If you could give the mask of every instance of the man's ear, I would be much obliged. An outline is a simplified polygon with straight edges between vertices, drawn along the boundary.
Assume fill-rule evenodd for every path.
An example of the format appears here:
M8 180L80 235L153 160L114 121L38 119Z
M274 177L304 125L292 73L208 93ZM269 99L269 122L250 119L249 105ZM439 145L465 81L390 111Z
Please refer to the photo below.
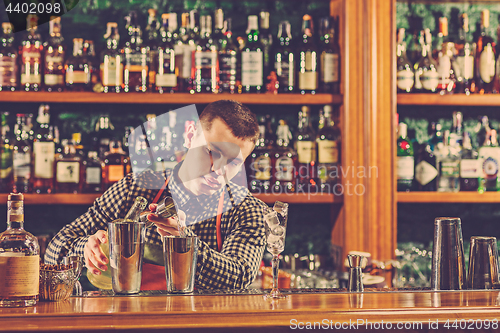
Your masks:
M189 124L186 130L186 134L185 139L184 146L189 149L190 148L197 129L194 122ZM201 124L198 125L201 126Z

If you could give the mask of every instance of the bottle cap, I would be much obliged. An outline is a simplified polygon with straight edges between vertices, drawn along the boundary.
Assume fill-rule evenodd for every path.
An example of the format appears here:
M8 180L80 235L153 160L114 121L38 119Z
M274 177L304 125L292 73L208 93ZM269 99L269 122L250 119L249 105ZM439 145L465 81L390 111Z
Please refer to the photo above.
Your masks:
M488 9L484 9L481 14L482 24L483 27L488 28L489 26L490 15L490 11Z
M22 193L10 193L8 197L8 200L11 201L23 201L24 199L24 197Z

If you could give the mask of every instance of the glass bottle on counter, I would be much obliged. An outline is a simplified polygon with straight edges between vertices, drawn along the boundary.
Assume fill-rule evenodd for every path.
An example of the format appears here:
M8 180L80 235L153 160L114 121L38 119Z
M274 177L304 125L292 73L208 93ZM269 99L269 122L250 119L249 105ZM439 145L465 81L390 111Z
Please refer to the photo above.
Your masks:
M300 47L298 63L299 61L298 70L298 86L301 94L309 93L314 94L318 88L318 63L319 63L317 47L314 40L313 33L313 21L310 15L307 14L303 16L302 29L302 42Z
M273 176L273 180L272 193L293 193L296 189L296 176L295 167L297 159L297 154L290 146L290 141L292 138L292 134L286 121L280 118L276 133L276 143L274 148L272 151Z
M405 33L405 29L401 27L398 31L397 42L397 70L396 74L397 78L396 80L397 90L398 93L407 93L412 92L415 80L415 76L412 63L408 60L406 52Z
M13 25L7 22L3 22L2 25L3 34L0 38L0 91L15 91L18 87L18 54L14 45L14 40Z
M485 9L481 14L481 32L476 42L476 78L477 92L482 93L490 93L494 92L494 81L496 69L496 54L495 43L492 37L488 35L488 31L490 20L490 11Z
M479 162L478 156L478 152L473 149L470 136L468 132L464 133L463 149L461 153L460 170L460 191L477 191L479 186L479 179L481 176L482 167Z
M471 43L469 35L469 21L467 13L463 13L460 18L461 24L459 32L459 41L455 43L455 47L458 53L455 58L455 66L454 66L457 82L457 88L455 92L469 94L475 91L474 74L474 51L473 43Z
M331 17L325 17L320 20L320 52L321 50L320 59L321 69L319 79L319 91L325 93L336 94L340 94L340 47L338 41L338 29L337 31L338 20Z
M33 191L36 193L53 193L53 166L55 154L55 145L53 133L49 127L50 119L49 106L42 104L39 108L39 113L37 119L39 126L34 138L33 147Z
M161 42L158 48L158 54L156 66L157 70L155 78L155 88L158 93L170 93L178 90L177 81L177 75L175 70L176 66L176 60L173 42L174 40L173 33L174 35L177 24L177 17L175 13L168 14L162 14L162 26L160 30Z
M33 306L37 304L39 296L39 278L40 256L40 249L37 238L24 229L24 195L11 193L8 197L7 206L7 229L0 234L0 272L2 272L2 279L0 279L0 307L18 307Z
M13 186L13 144L10 133L10 128L8 124L7 120L9 113L7 112L2 112L1 117L1 122L0 151L0 193L11 193Z
M272 117L269 115L259 117L259 138L253 151L248 159L248 168L249 190L253 193L269 193L271 189L272 171L271 149L273 148L275 141L275 135L272 129Z
M45 90L51 92L53 91L62 92L65 86L65 74L64 70L65 52L64 39L61 35L61 17L51 17L49 23L49 31L50 36L44 47L45 52L44 59L44 84Z
M200 18L201 30L200 39L193 53L191 71L191 92L201 93L200 92L218 93L219 88L219 68L217 55L218 55L217 45L212 38L212 19L210 15L202 15Z
M414 87L416 92L427 93L433 93L437 91L439 81L438 78L437 65L432 57L431 48L432 43L430 31L429 29L424 29L426 30L421 31L420 37L420 41L422 45L422 54L420 60L414 65L415 71L415 85Z
M38 17L31 14L27 16L27 33L25 38L21 41L20 50L20 77L21 89L25 91L38 91L41 89L42 79L42 67L43 45L40 33L38 31Z
M28 141L29 135L27 131L26 118L25 114L17 114L17 119L14 131L15 135L15 140L13 146L13 175L14 179L13 192L18 193L31 193L31 171L32 151L31 146Z
M147 92L148 64L148 58L147 47L143 45L141 29L137 22L137 13L133 11L126 17L127 21L127 27L129 38L125 45L123 51L125 63L124 70L124 92Z
M232 19L228 18L224 23L225 39L224 37L223 42L219 44L219 82L220 92L236 93L238 89L238 67L239 65L238 48L233 39L232 34Z
M264 79L263 56L263 48L259 38L258 21L258 16L254 15L250 15L248 18L247 39L245 47L241 53L241 69L242 91L245 92L252 93L261 92L263 89Z
M81 186L82 172L83 170L81 157L77 155L75 147L73 145L66 142L64 149L62 154L56 154L54 165L55 183L55 193L81 193Z
M482 166L481 175L479 179L479 183L478 192L482 193L486 191L500 191L500 178L498 174L500 162L500 148L498 145L496 129L491 129L483 145L478 150L478 157L480 165Z
M66 74L66 89L70 91L92 91L91 78L91 65L86 57L83 52L83 38L73 38L73 54L66 62L65 68Z
M102 183L102 166L101 162L98 157L98 153L95 151L88 151L88 158L83 161L83 174L82 189L82 193L98 193L102 192L103 188Z
M407 125L404 123L400 123L398 127L397 152L397 191L409 191L412 185L413 180L414 176L414 157L413 146L411 142L407 136Z
M104 154L103 165L103 190L105 191L110 187L116 182L120 180L127 174L131 171L130 161L128 157L123 150L121 146L121 142L118 140L112 140L109 145L109 151Z
M340 153L341 147L341 137L340 128L335 123L333 119L332 109L331 105L325 105L323 108L323 126L319 129L317 138L318 150L318 175L321 191L321 192L336 193L335 186L340 183L340 174L341 157Z
M458 192L460 189L460 151L456 149L456 147L450 145L450 131L447 129L444 133L443 142L438 144L436 153L437 157L438 171L438 185L437 192Z
M116 22L107 22L107 31L104 37L106 40L106 50L104 50L101 57L102 61L100 67L101 79L104 93L112 92L119 93L123 90L123 71L124 71L122 54L118 50L118 48L120 37L118 30L118 26Z
M276 47L276 52L274 58L274 68L279 82L278 92L283 93L290 93L295 90L296 82L295 77L296 73L295 60L295 53L291 45L292 40L291 25L288 21L281 21L278 27L278 43Z
M298 160L298 190L302 193L317 192L317 185L318 181L316 177L316 134L314 131L310 122L310 106L303 106L299 112L298 122L299 120L295 142Z

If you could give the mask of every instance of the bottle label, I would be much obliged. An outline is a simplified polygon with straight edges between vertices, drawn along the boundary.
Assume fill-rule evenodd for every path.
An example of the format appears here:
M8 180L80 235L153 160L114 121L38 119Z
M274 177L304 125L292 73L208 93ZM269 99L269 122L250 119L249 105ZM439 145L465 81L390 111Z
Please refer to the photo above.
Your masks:
M415 178L418 182L420 185L425 186L436 178L438 174L438 172L436 168L426 161L423 160L418 163L415 168Z
M16 57L4 56L0 56L0 86L15 86L17 79L17 74Z
M218 53L209 51L203 52L195 51L194 54L195 67L198 69L203 68L215 68L217 60L217 54Z
M283 58L284 54L281 54L282 57L280 61L276 61L275 64L276 73L278 77L280 86L285 87L293 87L295 83L294 73L295 73L293 58L292 57L292 61L284 57Z
M13 173L15 178L24 178L28 179L30 178L30 174L31 154L29 153L25 153L19 152L15 150L13 153Z
M192 54L195 50L195 45L187 44L182 44L174 46L174 51L176 55L176 66L179 66L179 76L184 79L191 78Z
M265 155L260 155L262 156L258 156L252 164L252 168L255 172L255 179L260 180L266 181L271 179L271 159L270 157Z
M300 72L299 75L299 89L302 90L316 90L317 88L317 72L303 72L305 73Z
M45 64L51 63L52 64L56 64L54 65L61 64L61 66L64 62L64 59L62 55L59 53L55 55L49 54L47 54L45 58Z
M20 297L35 296L39 294L39 263L40 259L39 255L26 256L22 253L12 253L6 252L0 254L0 298L11 297Z
M12 151L8 148L4 148L1 150L0 157L0 178L3 179L7 178L12 174L13 170Z
M21 76L21 83L22 85L27 84L41 84L42 75L40 74L28 74L22 73Z
M125 69L132 72L140 72L144 70L148 71L147 70L148 66L147 58L147 54L139 53L127 53L125 57Z
M338 163L339 158L339 154L337 142L333 140L321 140L319 141L318 142L318 163L324 163L328 164L333 163Z
M263 86L263 52L259 51L250 51L241 53L242 61L242 74L241 72L243 86Z
M77 71L68 69L66 73L66 82L72 84L86 84L90 82L90 71L87 72L83 71Z
M113 182L115 182L121 180L124 176L124 167L121 165L109 165L108 168L108 181Z
M100 184L101 182L101 168L99 167L87 167L86 170L86 184Z
M298 159L299 163L308 163L312 162L316 160L316 145L314 141L297 141L297 149Z
M64 76L61 74L45 74L44 77L44 81L45 85L50 86L59 85L63 85L64 83Z
M41 54L41 47L37 47L34 43L33 45L27 46L23 46L21 51L23 63L28 63L33 64L37 63L40 64L41 62L42 55Z
M482 169L480 162L478 159L462 159L460 163L460 177L463 178L477 178L481 177L481 173Z
M479 61L479 72L481 80L486 83L490 83L493 79L495 75L495 57L492 46L491 44L486 45L481 53Z
M283 157L279 157L276 161L275 168L276 166L276 172L275 176L277 181L293 181L293 162L292 158L285 156L281 156Z
M414 157L412 156L398 156L397 159L397 179L413 179L414 175Z
M59 183L79 183L80 169L80 162L74 162L58 161L56 168L56 181Z
M498 160L490 156L483 160L482 166L482 170L485 178L490 179L495 178L498 172L499 167L498 164Z
M414 84L414 80L415 76L413 72L410 70L402 70L397 72L397 87L402 90L406 91L410 91Z
M438 60L438 64L437 69L438 75L441 81L444 81L449 82L450 73L451 69L451 61L450 57L446 54L441 54L441 55Z
M54 142L34 142L33 146L34 152L34 175L36 178L49 179L53 178L53 165L55 153L55 146Z
M440 164L441 177L451 177L458 178L460 175L460 163L457 159L457 161L442 161Z
M326 83L339 82L339 54L323 53L321 61L322 65L322 81Z
M439 81L439 75L437 71L435 70L427 70L422 73L420 77L420 81L423 88L424 89L429 91L433 91L438 87Z
M156 86L161 87L176 87L177 85L177 78L175 74L156 74Z
M222 81L224 77L226 82L233 81L235 82L236 78L237 70L237 58L235 53L227 52L229 53L219 53L219 70L220 68L219 75Z
M102 82L103 86L121 86L123 83L123 65L119 56L113 57L115 56L105 56L103 63L102 62L100 66Z
M457 78L458 77L462 77L467 80L472 79L474 74L474 60L473 56L469 55L465 55L467 56L460 56L456 57L456 61L457 65L455 69Z

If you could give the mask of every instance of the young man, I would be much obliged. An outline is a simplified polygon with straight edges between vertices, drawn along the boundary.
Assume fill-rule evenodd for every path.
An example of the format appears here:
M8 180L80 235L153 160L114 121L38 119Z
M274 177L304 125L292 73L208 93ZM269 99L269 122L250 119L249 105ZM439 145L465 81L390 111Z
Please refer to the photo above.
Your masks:
M187 153L184 160L173 169L160 173L146 171L137 176L130 174L115 184L97 199L87 212L63 228L51 241L46 251L45 262L51 264L58 262L63 256L74 255L84 256L86 268L96 275L105 270L108 259L102 252L99 245L107 240L107 223L124 216L139 195L152 202L158 192L158 188L147 184L169 183L162 196L169 195L173 196L179 215L188 223L187 234L199 236L199 244L195 285L200 289L246 288L252 283L257 273L264 249L264 233L263 215L266 205L251 195L246 187L229 181L244 167L244 162L253 149L259 134L256 117L248 108L237 102L224 100L209 104L203 111L198 122L188 128L186 138ZM161 246L161 235L178 235L177 221L173 218L165 219L150 213L147 218L157 226L146 230L146 243ZM143 290L145 284L144 279L165 279L164 272L153 277L143 271ZM216 228L218 213L220 217L220 229ZM153 204L149 207L153 213L157 205Z

